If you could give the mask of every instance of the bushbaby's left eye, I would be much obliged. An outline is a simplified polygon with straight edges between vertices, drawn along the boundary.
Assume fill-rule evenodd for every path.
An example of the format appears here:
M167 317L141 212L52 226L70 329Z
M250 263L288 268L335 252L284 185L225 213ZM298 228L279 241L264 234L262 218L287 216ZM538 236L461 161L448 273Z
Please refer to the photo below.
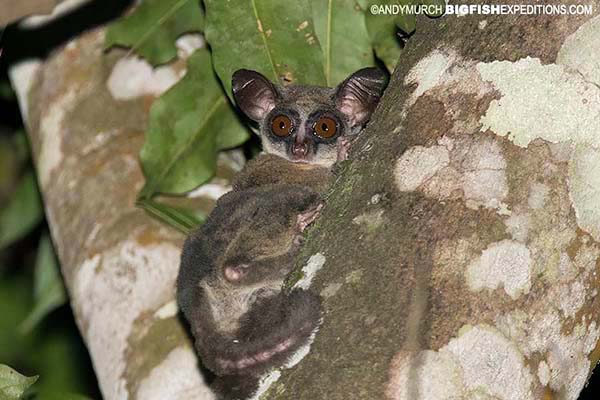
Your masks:
M327 139L333 137L337 132L337 125L336 121L331 118L327 117L320 117L316 122L313 128L313 132L319 137Z

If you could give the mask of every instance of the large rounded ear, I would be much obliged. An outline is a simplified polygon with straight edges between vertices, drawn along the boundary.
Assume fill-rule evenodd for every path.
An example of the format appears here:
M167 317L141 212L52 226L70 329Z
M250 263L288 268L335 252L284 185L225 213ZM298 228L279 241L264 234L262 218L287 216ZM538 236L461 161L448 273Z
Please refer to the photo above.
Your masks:
M336 88L335 97L336 108L341 112L346 115L350 123L351 127L363 126L367 122L378 103L386 84L386 75L379 68L364 68L352 74Z
M278 97L278 93L274 85L265 77L261 74L252 70L240 69L235 72L232 77L232 88L234 99L241 110L251 119L257 122L262 121L267 114L275 107L276 100Z

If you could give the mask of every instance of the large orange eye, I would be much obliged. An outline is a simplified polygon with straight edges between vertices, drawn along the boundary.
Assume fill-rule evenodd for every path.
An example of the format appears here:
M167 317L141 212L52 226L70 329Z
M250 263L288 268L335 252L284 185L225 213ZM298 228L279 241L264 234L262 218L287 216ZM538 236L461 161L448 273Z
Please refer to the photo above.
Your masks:
M327 139L332 137L336 134L337 130L337 126L336 122L332 118L326 117L321 117L315 124L313 129L315 134L320 137Z
M279 115L272 120L271 127L272 132L277 136L282 137L289 136L292 131L292 124L291 119L284 115Z

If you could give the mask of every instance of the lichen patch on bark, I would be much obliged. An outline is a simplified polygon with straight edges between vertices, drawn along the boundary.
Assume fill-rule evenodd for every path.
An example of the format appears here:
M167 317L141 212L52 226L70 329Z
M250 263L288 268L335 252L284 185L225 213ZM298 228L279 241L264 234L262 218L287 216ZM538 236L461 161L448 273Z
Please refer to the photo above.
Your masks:
M598 114L600 107L600 87L585 80L578 72L556 64L542 65L539 59L527 57L516 62L500 61L489 63L479 63L476 67L482 79L491 83L495 89L501 93L502 97L492 102L481 120L483 131L490 130L498 135L506 136L517 145L525 147L538 137L554 143L568 141L600 147L600 137L594 133L600 129L600 118Z
M410 148L398 158L394 172L395 179L398 190L403 191L419 190L428 196L442 200L463 198L467 207L475 209L481 206L497 209L500 213L505 212L506 207L503 203L508 191L505 169L506 165L501 148L494 138L482 136L464 136L456 138L444 137L437 142L443 145L429 147L416 146Z
M326 258L322 253L318 253L310 257L310 258L306 264L302 269L302 277L295 283L294 287L306 290L309 289L313 279L318 271L322 268L326 261Z
M534 353L540 353L543 361L548 364L549 376L542 374L540 383L549 386L554 392L559 393L567 400L576 400L587 378L590 367L588 356L594 348L599 336L599 331L595 322L578 324L570 335L564 335L561 331L561 320L558 312L550 310L533 316L528 316L520 310L516 310L498 318L496 325L527 357L534 357Z
M426 181L432 177L442 168L446 167L449 162L448 150L443 146L435 146L429 147L415 146L403 153L396 163L395 171L396 183L400 191L413 191Z
M391 376L386 391L387 398L395 400L434 400L469 399L476 398L509 400L531 398L532 376L520 351L503 334L493 327L485 325L463 327L456 338L450 340L448 344L437 351L425 350L415 354L401 352L397 354L392 362Z
M529 249L524 245L515 241L509 240L505 240L491 244L479 257L467 267L466 278L471 290L494 289L501 286L510 297L514 299L518 298L521 294L529 292L531 285L531 277L532 261Z
M591 234L596 241L600 241L600 147L595 148L582 145L578 145L574 152L569 167L570 180L569 181L570 193L577 218L580 227Z
M596 16L582 25L572 34L565 39L557 55L557 63L570 67L580 72L588 81L600 84L600 60L597 58L600 53L600 43L597 38L600 33L600 16Z
M407 86L413 84L417 85L406 104L407 107L412 106L418 98L429 90L439 85L443 79L444 75L456 60L456 55L451 53L447 53L437 50L435 50L416 64L405 77L404 81Z

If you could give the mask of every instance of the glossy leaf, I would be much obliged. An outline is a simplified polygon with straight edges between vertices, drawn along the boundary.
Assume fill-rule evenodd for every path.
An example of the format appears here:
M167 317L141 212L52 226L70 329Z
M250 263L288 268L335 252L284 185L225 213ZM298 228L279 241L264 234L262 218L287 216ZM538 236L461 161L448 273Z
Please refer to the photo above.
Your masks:
M20 327L21 332L25 333L29 332L48 314L66 302L66 296L60 273L58 264L51 241L47 234L41 238L36 259L34 282L34 297L35 303L33 309L22 323Z
M228 94L231 94L231 76L236 69L245 68L256 70L274 81L278 80L282 83L326 85L323 64L323 55L314 28L309 0L288 1L258 0L239 0L234 2L222 0L205 0L206 14L205 36L212 49L214 67Z
M175 42L178 37L187 32L197 32L202 30L204 17L198 0L145 0L132 13L109 26L106 33L106 46L111 47L116 45L130 48L149 62L154 65L166 63L176 57L177 53Z
M23 394L31 385L37 381L38 376L28 377L20 374L13 369L0 363L0 399L5 400L19 400Z
M184 78L153 103L150 114L150 119L145 141L140 156L147 183L139 196L146 199L157 193L183 193L193 189L208 180L214 175L218 150L238 146L247 140L249 134L225 95L219 82L212 69L210 53L207 49L199 49L188 59L187 72Z
M0 249L8 245L21 238L33 229L41 220L43 216L42 205L40 199L34 174L31 170L23 176L7 206L0 212Z
M311 0L312 12L315 28L324 56L324 69L327 86L333 87L341 82L352 73L362 68L375 65L370 38L366 28L364 15L365 11L356 0Z

